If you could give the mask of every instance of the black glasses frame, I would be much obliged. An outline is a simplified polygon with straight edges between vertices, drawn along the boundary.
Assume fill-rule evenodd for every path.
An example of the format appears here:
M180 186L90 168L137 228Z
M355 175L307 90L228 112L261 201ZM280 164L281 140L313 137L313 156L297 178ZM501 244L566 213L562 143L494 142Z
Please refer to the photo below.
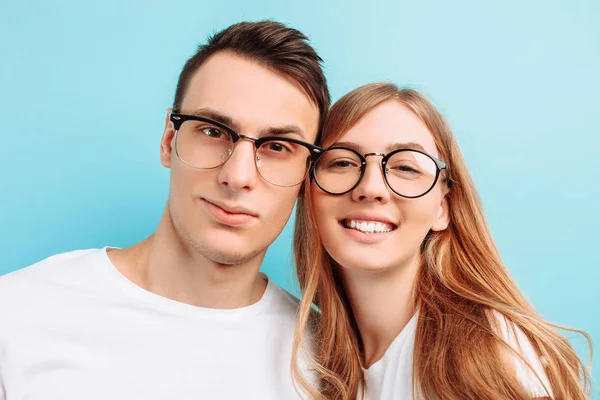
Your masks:
M255 149L255 160L256 158L256 152L261 145L269 141L280 141L292 143L303 146L309 150L310 156L310 163L307 167L307 174L310 170L312 165L321 155L323 151L321 147L299 140L291 138L276 136L268 136L256 138L238 133L228 126L212 119L193 115L183 114L173 111L170 116L170 120L173 124L176 132L175 145L175 150L178 157L181 160L187 165L193 168L207 170L217 168L226 163L233 152L233 147L226 160L214 167L204 168L193 166L184 161L180 156L177 149L177 133L185 121L198 121L208 123L226 131L231 137L233 145L243 139L253 142ZM263 177L268 182L276 186L287 187L289 186L277 185L267 180ZM303 182L300 182L292 186L297 186Z
M395 150L387 154L381 153L366 153L364 155L353 149L341 146L335 146L324 150L319 158L313 164L311 168L311 176L322 191L332 195L342 195L353 191L360 183L363 179L367 164L366 157L373 156L382 156L381 165L386 185L396 194L404 198L414 199L424 196L432 190L437 183L442 170L448 170L448 166L447 163L432 156L422 151L413 149L401 149ZM392 187L388 180L388 170L386 165L390 158L396 154L408 151L419 153L431 159L436 164L436 176L431 186L424 193L417 196L407 196L400 193ZM331 192L322 187L316 176L316 167L321 157L325 155L328 151L336 149L350 151L357 155L361 161L360 171L360 175L355 184L349 189L340 193ZM451 188L451 181L448 179L447 185Z

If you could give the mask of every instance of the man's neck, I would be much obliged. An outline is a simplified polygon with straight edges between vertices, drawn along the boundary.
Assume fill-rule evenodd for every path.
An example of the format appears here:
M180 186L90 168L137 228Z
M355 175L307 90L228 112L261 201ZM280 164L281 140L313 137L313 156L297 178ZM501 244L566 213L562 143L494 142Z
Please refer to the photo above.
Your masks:
M231 309L244 307L255 303L261 299L268 283L258 275L258 271L264 257L265 252L240 265L222 265L208 259L195 250L186 246L176 232L169 215L165 212L155 233L143 241L129 248L109 251L109 257L117 269L132 282L145 289L161 296L177 301L200 307L218 309Z
M384 271L377 271L343 270L345 286L363 343L364 355L363 366L367 368L380 359L394 340L411 319L415 312L413 289L420 260L416 257L403 265Z

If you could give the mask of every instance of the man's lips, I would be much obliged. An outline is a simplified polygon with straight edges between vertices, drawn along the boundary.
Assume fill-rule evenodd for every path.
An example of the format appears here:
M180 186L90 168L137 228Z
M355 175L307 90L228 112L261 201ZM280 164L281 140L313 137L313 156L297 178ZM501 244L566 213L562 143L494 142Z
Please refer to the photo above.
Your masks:
M213 201L203 198L203 200L222 209L227 212L233 214L246 214L254 217L258 217L258 213L254 212L248 208L240 205L229 205L223 202Z
M247 224L258 218L258 214L245 207L237 205L227 205L223 203L219 203L205 199L202 199L210 215L219 223L232 226L238 226Z

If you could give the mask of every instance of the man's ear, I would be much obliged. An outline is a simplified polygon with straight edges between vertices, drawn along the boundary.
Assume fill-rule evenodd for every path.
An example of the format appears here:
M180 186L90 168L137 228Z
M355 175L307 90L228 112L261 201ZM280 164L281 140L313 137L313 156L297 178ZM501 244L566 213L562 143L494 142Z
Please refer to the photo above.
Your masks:
M165 124L160 146L160 160L162 165L167 168L171 168L171 163L173 152L174 139L175 133L175 129L173 124L170 120L170 115L172 111L172 108L169 108L166 115Z
M450 221L450 217L448 197L447 195L444 195L442 200L439 206L438 213L431 229L433 231L441 231L445 230L448 226Z

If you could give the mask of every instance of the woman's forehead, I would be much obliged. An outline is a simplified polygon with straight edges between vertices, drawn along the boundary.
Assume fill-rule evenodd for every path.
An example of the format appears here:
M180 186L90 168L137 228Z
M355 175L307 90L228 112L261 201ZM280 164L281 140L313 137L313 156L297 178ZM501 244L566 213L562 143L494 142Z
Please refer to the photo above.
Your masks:
M365 152L386 152L394 148L413 148L420 149L437 158L438 154L433 136L421 119L414 114L408 107L397 101L391 100L378 105L367 113L349 130L341 136L337 142L352 142Z

